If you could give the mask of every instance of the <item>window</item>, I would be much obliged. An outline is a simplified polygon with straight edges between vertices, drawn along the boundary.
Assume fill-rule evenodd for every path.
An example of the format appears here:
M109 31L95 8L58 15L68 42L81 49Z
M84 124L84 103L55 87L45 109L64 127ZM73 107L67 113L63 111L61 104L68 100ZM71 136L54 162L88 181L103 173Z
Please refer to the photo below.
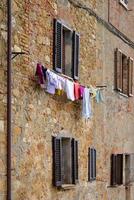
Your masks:
M70 184L76 184L78 181L78 143L74 138L60 137L53 137L53 182L54 186L59 187Z
M89 148L88 153L88 181L91 181L96 180L96 150L93 148Z
M126 154L125 157L125 184L128 185L134 182L134 154Z
M112 154L111 159L111 184L112 186L119 185L123 184L123 154L119 154L115 155L116 154Z
M120 3L126 8L128 8L128 0L119 0Z
M62 73L77 80L78 79L79 71L79 34L74 31L73 31L64 25L63 24L63 23L58 20L55 19L54 24L54 68L57 72Z
M126 55L121 52L121 51L122 50L116 49L115 54L115 89L122 94L123 94L128 97L134 96L132 94L133 78L133 59L131 57L127 57Z
M127 185L133 182L134 182L134 154L112 154L111 157L111 185L114 186L125 184Z

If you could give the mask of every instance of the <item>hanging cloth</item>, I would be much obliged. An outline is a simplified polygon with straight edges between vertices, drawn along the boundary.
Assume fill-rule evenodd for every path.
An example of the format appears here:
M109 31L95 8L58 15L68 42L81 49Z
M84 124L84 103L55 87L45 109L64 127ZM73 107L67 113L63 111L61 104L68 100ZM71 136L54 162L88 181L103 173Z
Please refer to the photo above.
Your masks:
M80 98L80 84L76 82L74 82L74 90L75 100L81 99Z
M104 102L104 100L101 92L99 88L96 93L96 101L97 103Z
M82 116L87 119L90 118L91 118L92 113L91 112L91 100L89 90L90 89L86 88L85 87L83 95L82 108Z
M83 96L85 87L81 85L80 86L80 99L83 99Z
M47 86L46 91L50 94L55 94L55 91L58 86L58 79L57 75L48 69L46 72L47 84Z
M66 85L65 89L66 93L68 99L74 101L75 100L74 91L74 82L70 81L71 80L66 79Z
M38 77L38 83L41 84L39 85L44 84L44 77L42 69L42 65L38 63L37 62L36 73L35 75Z

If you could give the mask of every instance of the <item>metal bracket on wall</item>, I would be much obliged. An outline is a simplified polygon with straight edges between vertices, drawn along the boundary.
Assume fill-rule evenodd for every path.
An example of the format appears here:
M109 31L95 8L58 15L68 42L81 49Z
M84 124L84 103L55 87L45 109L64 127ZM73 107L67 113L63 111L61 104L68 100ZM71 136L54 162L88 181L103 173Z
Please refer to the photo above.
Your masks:
M105 85L98 85L95 87L100 88L107 88L107 86Z
M12 56L13 54L12 59L13 60L16 56L20 55L27 54L24 52L12 52Z

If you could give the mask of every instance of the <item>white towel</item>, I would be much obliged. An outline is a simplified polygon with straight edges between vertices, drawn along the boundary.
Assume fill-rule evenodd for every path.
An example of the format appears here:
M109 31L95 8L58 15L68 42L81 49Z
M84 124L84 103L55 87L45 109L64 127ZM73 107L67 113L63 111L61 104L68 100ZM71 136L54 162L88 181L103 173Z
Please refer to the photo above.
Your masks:
M66 80L66 90L67 98L73 101L75 100L74 91L74 83L71 81L67 79Z
M82 108L82 116L87 119L91 117L92 113L91 112L91 102L90 93L88 88L85 88L84 91L83 95Z

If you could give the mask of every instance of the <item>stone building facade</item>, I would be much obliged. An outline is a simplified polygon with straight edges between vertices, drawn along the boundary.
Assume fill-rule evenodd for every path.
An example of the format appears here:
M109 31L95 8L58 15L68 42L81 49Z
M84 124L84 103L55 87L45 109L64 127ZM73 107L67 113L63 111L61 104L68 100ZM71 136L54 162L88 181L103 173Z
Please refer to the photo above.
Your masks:
M12 0L12 51L23 51L25 55L20 55L12 60L12 200L65 200L69 198L71 200L133 200L134 196L133 191L133 185L129 186L122 185L115 187L111 187L110 183L111 171L111 154L134 153L133 118L134 101L132 97L126 98L114 90L114 65L115 60L114 53L116 48L121 49L124 54L134 58L134 48L125 42L106 27L96 16L100 17L124 34L132 41L134 40L133 13L134 4L132 0L129 1L128 10L117 0L83 0L79 1L57 0L40 0L36 1L26 0L22 1ZM53 24L55 18L63 21L69 27L77 31L80 35L80 75L79 80L82 85L107 86L102 91L104 98L104 103L98 104L92 99L92 111L93 115L91 119L86 120L81 117L81 102L72 102L63 97L53 96L46 93L42 89L37 87L34 77L37 62L40 62L49 69L53 69ZM52 185L52 165L53 161L52 146L52 136L62 135L64 136L68 135L78 140L78 160L79 182L74 187L67 190L63 189L58 189ZM6 158L7 154L6 143L6 124L8 123L6 119L6 86L7 76L6 72L7 32L7 7L5 1L3 0L0 3L0 88L0 191L0 200L5 200L7 191L6 186ZM96 166L97 170L96 181L88 182L88 147L94 147L97 153ZM92 10L98 14L94 16L90 11Z

